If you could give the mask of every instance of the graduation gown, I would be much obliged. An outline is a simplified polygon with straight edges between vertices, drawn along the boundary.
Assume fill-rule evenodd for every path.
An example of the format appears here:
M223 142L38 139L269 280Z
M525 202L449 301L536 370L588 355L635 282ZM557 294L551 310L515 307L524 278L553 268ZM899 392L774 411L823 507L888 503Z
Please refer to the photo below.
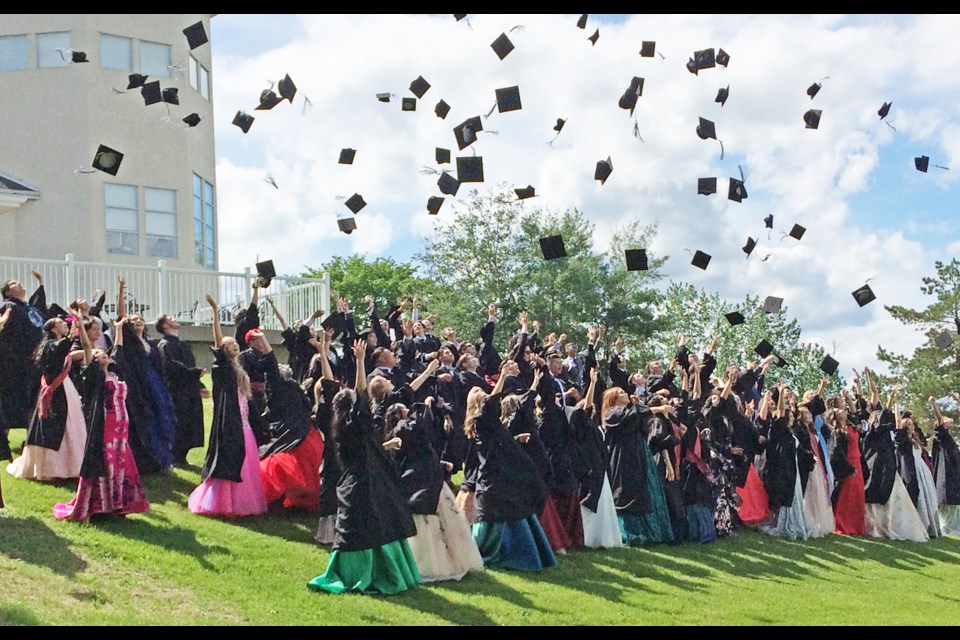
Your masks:
M400 492L407 501L412 513L423 515L436 515L440 495L445 475L438 455L431 442L433 438L431 434L436 428L435 423L436 418L434 410L425 404L417 403L411 410L409 417L401 421L392 431L389 437L399 437L402 441L401 447L394 454L401 473L400 482Z
M101 368L99 362L95 359L80 368L78 390L83 402L83 411L87 429L87 436L83 461L80 471L80 477L92 480L105 476L107 472L104 454L105 409L104 402L105 397L106 377Z
M113 357L117 362L128 388L126 405L129 422L129 444L140 474L158 471L162 465L150 448L149 430L153 419L153 405L146 370L148 358L153 354L159 354L156 348L149 356L130 323L123 324L123 349L114 348Z
M68 407L65 391L61 382L53 392L50 410L46 418L39 417L38 408L34 412L27 433L26 444L54 450L59 450L65 433ZM48 340L43 346L39 361L39 366L41 373L48 384L54 381L63 371L66 359L70 352L71 340L67 338L62 338L58 340Z
M226 352L221 347L210 347L214 357L211 373L213 384L214 412L209 443L204 464L201 471L201 483L210 478L241 482L241 470L245 456L245 446L237 376Z
M775 512L782 507L791 507L795 499L802 500L802 496L795 496L796 481L798 472L796 439L787 424L786 418L779 418L773 420L770 426L766 447L766 462L763 481L768 497L768 502L770 510Z
M617 510L636 515L643 515L651 512L653 507L647 480L647 463L642 448L647 447L647 422L651 415L645 404L630 404L624 407L614 407L609 409L604 417L605 439L609 454L609 474L614 501Z
M559 389L552 375L545 371L540 381L538 392L543 410L538 431L551 466L552 480L549 486L553 495L560 497L569 496L578 489L579 484L575 470L581 463L576 450L576 440L572 437L566 413L563 408L557 405L555 399Z
M898 473L900 474L912 502L917 506L920 494L919 479L913 449L913 444L906 429L896 429L894 435Z
M356 551L371 549L416 535L416 527L409 507L399 490L399 477L396 467L383 447L383 431L375 428L366 393L358 393L353 405L342 426L334 436L342 471L337 487L338 507L333 550Z
M332 431L332 407L333 399L340 390L339 384L334 381L321 379L323 402L318 404L314 407L315 425L320 432L324 439L323 461L320 471L321 478L320 493L320 517L335 516L337 511L337 486L342 470L336 452Z
M259 447L259 458L264 458L272 454L293 450L306 438L311 428L310 420L311 410L310 402L296 381L292 379L284 379L280 374L275 351L270 351L264 359L265 370L267 378L267 409L263 416L264 422L268 425L270 437L269 441Z
M865 502L872 504L885 504L889 501L895 480L895 474L898 474L896 448L891 436L894 426L894 418L889 410L883 409L875 427L868 431L862 440L863 450L862 465L865 483Z
M941 505L960 505L960 451L957 444L945 426L941 424L936 427L933 448L933 455L936 483L938 488L943 487L942 495L939 496Z
M517 410L507 418L506 423L509 434L514 438L525 433L531 435L527 442L519 445L532 462L540 478L548 488L552 487L554 479L553 468L547 451L542 440L534 413L536 390L529 390L522 395ZM542 511L542 506L537 512L538 516Z
M495 331L495 321L489 319L480 330L480 345L478 349L479 370L482 375L491 376L498 375L502 361L501 357L493 343Z
M201 398L202 384L200 380L203 368L198 368L190 345L184 342L177 336L165 335L158 345L162 375L175 405L177 424L174 445L175 456L185 456L190 449L202 447L204 443L203 407Z
M8 296L0 305L0 314L11 308L11 314L4 329L0 334L0 407L2 407L0 429L23 428L29 424L39 389L39 370L34 361L34 353L42 338L42 326L45 321L46 306L44 289L40 286L27 303ZM3 441L0 445L0 455L6 444L6 438L2 437Z
M578 485L582 506L596 513L608 466L607 453L602 431L594 425L591 419L583 409L568 407L566 410L572 437L576 440L580 462L577 475Z

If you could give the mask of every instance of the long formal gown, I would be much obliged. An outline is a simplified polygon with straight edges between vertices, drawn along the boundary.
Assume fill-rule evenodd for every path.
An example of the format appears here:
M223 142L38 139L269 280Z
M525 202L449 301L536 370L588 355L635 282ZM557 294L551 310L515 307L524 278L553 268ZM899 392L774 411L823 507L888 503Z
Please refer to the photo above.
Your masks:
M914 443L913 448L914 460L919 488L919 492L917 504L917 511L927 531L928 535L932 538L940 537L942 533L938 514L939 506L935 481L932 473L922 457L920 446Z
M838 482L833 494L834 512L836 526L835 530L837 534L866 536L864 479L861 461L860 440L859 433L853 426L848 424L845 428L844 437L836 436L837 441L834 451L834 461L833 468Z
M807 483L807 489L804 495L804 511L810 537L824 537L835 530L836 525L832 507L830 484L822 456L821 441L817 433L808 431L814 458L814 467L809 473Z
M934 450L933 454L935 477L939 506L939 517L942 533L946 535L960 535L960 450L945 425L939 424L935 431Z
M799 441L786 425L786 419L780 418L773 421L767 446L767 460L765 470L767 478L767 489L774 521L761 524L759 530L766 534L789 539L806 539L809 534L804 508L802 484L798 467L796 452L799 446Z

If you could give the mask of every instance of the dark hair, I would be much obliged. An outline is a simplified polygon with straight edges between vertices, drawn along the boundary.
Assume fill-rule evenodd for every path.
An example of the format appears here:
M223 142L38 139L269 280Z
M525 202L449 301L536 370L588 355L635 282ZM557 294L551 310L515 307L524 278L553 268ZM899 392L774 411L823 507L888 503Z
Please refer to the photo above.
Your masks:
M54 317L47 320L42 327L43 334L43 338L34 352L33 358L35 363L39 364L46 345L52 341L56 341L57 339L53 331L59 318Z
M247 314L248 310L245 308L241 308L235 313L234 318L234 324L238 324L244 319Z
M356 400L356 394L352 389L344 388L335 395L332 402L332 409L331 432L336 450L336 454L342 465L346 462L342 457L345 451L342 442L344 436L343 431L347 421L347 418Z
M387 410L384 417L385 425L383 435L383 440L385 441L392 437L392 432L403 419L403 412L406 408L404 404L398 402L390 406Z
M377 347L372 353L372 361L375 365L378 363L381 356L384 351L389 351L389 349L382 347Z
M99 329L99 326L95 318L91 318L83 321L83 325L84 331L89 331L92 327L97 326Z
M169 321L173 318L167 314L161 314L157 319L155 325L156 331L161 335L165 334L164 328L165 329Z
M0 294L3 297L7 297L11 288L19 282L16 280L6 280L0 289Z

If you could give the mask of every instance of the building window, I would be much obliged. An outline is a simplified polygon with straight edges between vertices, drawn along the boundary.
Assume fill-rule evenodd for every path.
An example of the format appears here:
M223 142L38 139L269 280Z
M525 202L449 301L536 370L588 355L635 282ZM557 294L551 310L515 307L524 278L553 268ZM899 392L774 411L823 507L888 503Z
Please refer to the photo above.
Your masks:
M130 72L133 72L132 39L128 38L104 34L100 34L100 50L101 66L105 68L113 69Z
M41 33L37 34L37 59L39 68L61 67L70 64L70 32L56 32L52 33Z
M194 212L195 262L209 269L216 269L215 228L215 202L213 185L194 173L193 180Z
M203 65L199 65L200 74L199 77L199 81L200 93L203 98L209 100L209 74L207 70Z
M189 76L190 86L199 92L203 98L209 100L209 72L198 60L191 55L189 58Z
M177 258L178 254L176 191L166 189L144 188L145 206L147 255L152 257L167 258Z
M170 67L172 63L171 45L140 41L140 73L144 75L160 77L170 77Z
M9 36L0 36L0 71L7 71L24 70L28 68L28 40L27 35L13 35Z
M107 251L110 253L128 255L139 255L139 223L137 186L105 184L106 224Z

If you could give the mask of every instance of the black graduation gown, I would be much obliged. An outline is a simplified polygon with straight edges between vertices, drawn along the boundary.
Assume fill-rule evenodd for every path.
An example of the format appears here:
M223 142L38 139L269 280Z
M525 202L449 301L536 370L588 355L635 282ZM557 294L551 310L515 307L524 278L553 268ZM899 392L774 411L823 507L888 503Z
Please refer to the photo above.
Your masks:
M488 320L481 329L480 334L481 343L478 349L479 370L482 375L498 375L502 361L501 357L493 343L496 323L492 320Z
M532 515L539 515L544 507L548 493L548 488L541 478L529 456L500 421L500 405L501 395L493 395L486 400L480 415L475 421L476 436L474 447L477 463L475 481L476 520L488 522L504 522L525 519Z
M740 447L744 453L740 455L730 455L734 466L733 482L738 487L744 487L749 471L750 466L759 450L759 438L756 427L753 422L737 410L734 398L726 398L725 405L729 422L732 426L731 437L731 447Z
M548 488L552 487L554 479L553 468L547 451L542 440L534 413L536 390L529 390L521 396L518 409L506 419L507 430L514 438L525 433L530 435L528 441L519 445L529 458L541 479ZM542 512L542 504L537 513Z
M408 419L402 420L392 431L389 437L399 437L402 442L400 449L394 452L395 458L400 470L400 492L407 501L413 514L436 515L439 498L445 476L439 457L431 442L433 438L431 434L436 428L433 408L418 402L411 410Z
M27 303L14 298L5 298L0 305L0 314L11 308L11 314L4 329L0 334L0 405L3 409L0 430L28 427L39 389L39 370L34 360L34 353L42 338L42 326L45 320L46 307L44 290L41 285ZM0 437L0 454L5 453L6 435Z
M45 418L39 418L39 398L28 429L26 443L31 445L59 451L65 432L68 409L66 395L62 383L53 392L49 416ZM63 372L66 358L70 352L71 340L67 338L62 338L56 341L50 340L44 343L39 360L39 367L42 375L49 384Z
M609 409L604 417L605 440L609 453L609 474L615 507L619 510L636 515L643 515L651 512L653 507L648 485L646 461L642 448L647 446L647 423L651 414L645 404L630 404L624 407L614 407Z
M323 401L314 407L315 425L324 438L323 462L320 471L321 480L320 491L320 517L336 516L338 502L336 489L342 470L336 454L332 432L332 404L334 396L339 392L340 388L339 384L330 380L321 379Z
M895 476L898 472L896 450L891 435L894 428L894 420L890 411L884 408L877 423L862 439L863 449L862 467L864 472L865 488L865 502L873 504L886 504L889 500L895 481Z
M342 471L337 487L338 507L333 550L356 551L374 548L416 535L416 527L409 507L399 490L399 477L396 467L383 447L383 432L375 428L366 393L358 393L353 406L341 427L334 436Z
M592 421L585 410L578 408L567 408L567 415L572 437L576 440L578 452L581 464L577 468L578 472L577 477L581 501L581 505L596 513L608 467L607 450L603 440L603 433Z
M712 473L709 464L709 447L701 446L700 455L701 465L696 462L696 446L699 439L699 428L695 425L688 425L686 431L682 437L680 481L685 505L700 505L706 507L712 507L716 504L712 494L712 486L707 474Z
M177 336L166 335L160 341L157 348L161 363L161 373L174 403L177 421L177 428L173 447L175 458L183 459L189 450L203 446L204 440L203 408L201 394L203 388L200 378L203 368L198 368L190 345Z
M773 419L770 426L766 446L766 462L763 481L771 511L775 511L782 507L791 507L794 499L802 499L802 496L795 496L797 473L797 450L795 437L787 424L786 418Z
M241 351L246 350L248 346L245 337L247 332L252 329L260 327L260 320L259 311L257 305L251 302L243 319L235 325L235 338L239 345Z
M220 347L210 347L214 357L211 373L213 385L214 411L209 443L204 464L201 473L201 481L211 478L241 482L241 471L245 456L245 446L242 417L240 411L237 376L226 352Z
M895 429L895 444L897 463L897 469L902 479L910 497L916 507L918 503L920 490L915 458L913 454L913 444L906 429Z
M672 422L668 418L657 416L650 420L651 429L648 443L653 455L659 454L659 458L656 462L672 525L675 532L685 532L687 525L686 512L684 503L682 483L679 479L677 460L678 455L677 448L680 444L680 439L674 430ZM675 472L674 480L666 480L666 465L671 465ZM686 536L678 534L678 540Z
M105 407L106 378L98 362L94 359L88 364L80 367L78 392L82 397L87 434L83 461L80 471L80 477L92 480L106 475L106 463L104 455Z
M161 468L161 464L151 450L149 444L149 429L153 414L153 404L148 383L146 370L148 355L132 325L128 323L123 325L123 346L121 350L114 347L113 356L119 366L128 388L127 393L126 405L129 422L129 445L140 474L155 472Z
M943 486L944 490L940 503L942 505L960 505L960 451L957 444L944 425L940 424L935 429L935 437L933 447L934 468L936 473L936 483L938 487Z
M293 450L305 439L311 428L310 420L311 404L297 382L292 379L284 379L280 374L275 351L271 351L264 360L268 382L267 409L263 416L264 421L269 427L270 440L258 448L261 459L273 454Z
M796 423L793 428L793 432L799 444L797 448L797 465L800 476L802 490L805 495L809 474L815 469L815 457L808 429L803 425Z
M849 439L846 428L841 431L835 431L831 435L835 440L835 444L830 455L830 463L834 474L835 484L832 490L832 494L831 498L834 506L839 496L839 491L843 481L844 480L856 474L856 469L850 462L847 457L847 452L849 444Z
M549 484L552 495L565 499L578 490L579 485L575 469L580 463L576 449L576 440L571 434L567 416L563 408L557 405L555 399L559 390L553 376L545 370L537 390L541 400L542 412L538 432L551 465L552 480Z
M256 437L258 445L264 444L270 440L269 426L263 418L263 414L267 407L267 397L266 393L268 364L267 359L268 355L251 348L247 348L239 354L239 362L249 378L253 388L251 397L249 401L249 423Z

